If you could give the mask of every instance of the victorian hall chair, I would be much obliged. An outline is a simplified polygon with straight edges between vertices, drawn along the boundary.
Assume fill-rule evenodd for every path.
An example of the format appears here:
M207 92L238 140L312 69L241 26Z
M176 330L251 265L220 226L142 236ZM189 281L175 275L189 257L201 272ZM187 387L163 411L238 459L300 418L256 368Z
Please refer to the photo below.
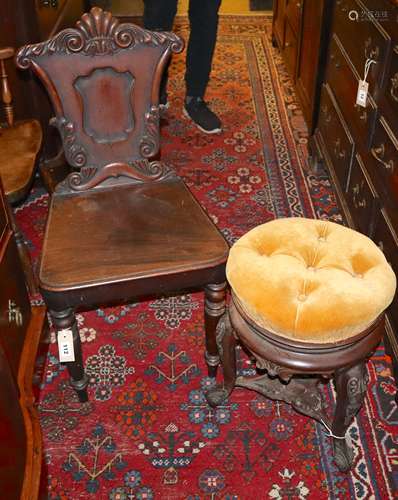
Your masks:
M151 32L129 23L121 23L109 13L95 6L76 23L76 28L63 30L46 42L21 47L16 58L19 68L32 68L44 84L51 98L55 113L54 121L60 132L67 161L74 169L65 180L58 184L51 200L45 233L39 275L40 288L57 331L61 362L66 362L71 382L81 401L87 401L87 377L84 372L80 339L74 312L78 308L88 308L200 288L205 290L206 359L211 377L215 375L218 361L215 333L217 323L225 308L225 264L229 249L224 239L181 180L172 169L161 161L150 161L159 150L159 86L162 72L171 54L182 50L184 42L174 34L167 32Z

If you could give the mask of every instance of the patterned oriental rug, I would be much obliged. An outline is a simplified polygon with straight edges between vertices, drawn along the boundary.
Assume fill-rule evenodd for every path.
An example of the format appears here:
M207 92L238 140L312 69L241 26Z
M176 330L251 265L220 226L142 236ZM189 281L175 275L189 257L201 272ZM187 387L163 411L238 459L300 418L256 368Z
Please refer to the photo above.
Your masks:
M255 498L294 499L380 499L395 498L398 482L398 410L393 398L395 391L389 359L381 346L369 364L369 390L363 408L349 431L355 451L355 466L349 474L339 473L332 460L330 439L322 426L299 414L283 403L273 402L247 390L237 388L226 406L212 410L205 401L204 392L209 385L204 361L203 300L202 292L77 314L89 380L89 403L79 404L67 382L66 368L58 363L54 333L37 361L36 385L39 393L39 410L44 439L43 496L50 499L251 499ZM327 174L312 175L307 166L307 131L280 55L270 44L271 21L269 17L224 16L221 22L212 78L207 97L213 108L222 118L224 129L221 135L205 136L182 116L184 54L174 58L171 70L170 107L162 124L162 157L174 166L230 243L255 226L278 217L299 216L323 218L343 223ZM49 197L37 185L29 200L17 210L18 221L26 235L37 266ZM243 353L238 351L240 374L255 374L253 366ZM180 18L176 30L186 37L188 26L185 18ZM325 388L325 397L332 407L335 393L330 385Z

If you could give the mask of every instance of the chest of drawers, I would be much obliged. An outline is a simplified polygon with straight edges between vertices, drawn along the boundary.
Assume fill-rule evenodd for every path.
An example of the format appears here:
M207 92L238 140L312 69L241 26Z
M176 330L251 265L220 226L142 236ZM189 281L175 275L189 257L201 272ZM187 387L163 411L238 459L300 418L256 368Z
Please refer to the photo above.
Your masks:
M373 238L383 250L398 277L398 29L398 3L394 0L370 0L365 3L360 0L335 0L334 4L331 30L324 81L322 85L319 114L316 129L310 140L310 151L315 168L321 161L329 170L342 209L348 222L351 226ZM393 360L395 377L398 382L398 297L397 294L388 312L386 344ZM371 59L367 80L369 85L366 108L356 104L359 81L364 78L365 64Z

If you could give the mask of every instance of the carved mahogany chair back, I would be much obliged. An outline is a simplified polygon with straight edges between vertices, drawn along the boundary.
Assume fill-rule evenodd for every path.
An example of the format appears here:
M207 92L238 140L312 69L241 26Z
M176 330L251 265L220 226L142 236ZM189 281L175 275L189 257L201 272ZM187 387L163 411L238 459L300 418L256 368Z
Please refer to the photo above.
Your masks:
M161 175L161 166L157 163L150 165L147 159L157 154L159 147L159 119L158 102L160 78L164 67L172 52L182 51L183 41L173 33L152 33L130 23L121 23L109 13L94 7L90 12L83 15L74 28L64 30L48 41L23 47L17 54L17 62L20 68L31 67L43 82L49 93L55 112L54 122L62 137L66 159L71 166L80 169L80 174L73 173L69 178L69 187L76 190L86 190L98 185L111 177L118 177L117 183L156 179Z
M81 344L75 314L76 309L136 300L149 295L169 294L181 291L202 288L205 292L204 320L206 337L206 360L210 375L214 377L219 361L214 330L225 309L225 264L229 249L227 243L180 178L161 161L149 161L159 150L159 112L158 99L161 74L171 53L182 50L183 42L175 34L150 32L131 24L124 24L98 8L83 15L75 28L62 31L49 41L21 48L17 55L17 62L21 68L31 67L44 83L51 97L55 112L54 121L62 136L66 159L74 169L55 189L49 208L39 274L41 293L47 305L62 347L67 335L74 355L60 360L66 364L74 387L81 401L87 400L88 379L84 372Z

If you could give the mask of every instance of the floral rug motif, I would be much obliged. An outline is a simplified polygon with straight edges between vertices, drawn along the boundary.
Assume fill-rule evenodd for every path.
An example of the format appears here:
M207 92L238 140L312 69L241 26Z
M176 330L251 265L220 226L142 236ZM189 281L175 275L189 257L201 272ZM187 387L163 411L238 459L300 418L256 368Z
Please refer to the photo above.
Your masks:
M44 460L42 472L42 497L52 499L225 499L382 499L393 498L398 488L398 411L394 399L395 388L389 359L381 346L369 362L369 388L363 408L349 430L355 453L354 469L348 474L340 473L332 461L330 439L322 426L294 411L284 403L270 401L250 391L236 388L227 404L215 410L208 406L204 393L213 382L208 378L204 359L203 294L199 292L190 295L160 298L147 302L77 314L89 378L89 403L79 405L67 382L67 370L58 363L54 334L50 339L49 349L38 357L35 381L44 441ZM325 172L311 173L307 161L307 131L292 85L278 51L271 46L271 18L266 16L222 16L212 75L207 97L212 107L222 118L224 129L220 135L207 136L198 131L182 114L184 91L184 54L174 57L170 73L170 107L162 123L162 159L172 164L230 243L255 226L278 217L299 216L327 219L344 224L328 176ZM39 257L49 197L36 185L29 200L16 210L17 219L26 236L36 266ZM238 369L241 374L254 374L253 367L242 350L238 349ZM175 30L186 38L188 27L187 18L179 18ZM335 396L330 384L325 392L326 400L332 405Z

